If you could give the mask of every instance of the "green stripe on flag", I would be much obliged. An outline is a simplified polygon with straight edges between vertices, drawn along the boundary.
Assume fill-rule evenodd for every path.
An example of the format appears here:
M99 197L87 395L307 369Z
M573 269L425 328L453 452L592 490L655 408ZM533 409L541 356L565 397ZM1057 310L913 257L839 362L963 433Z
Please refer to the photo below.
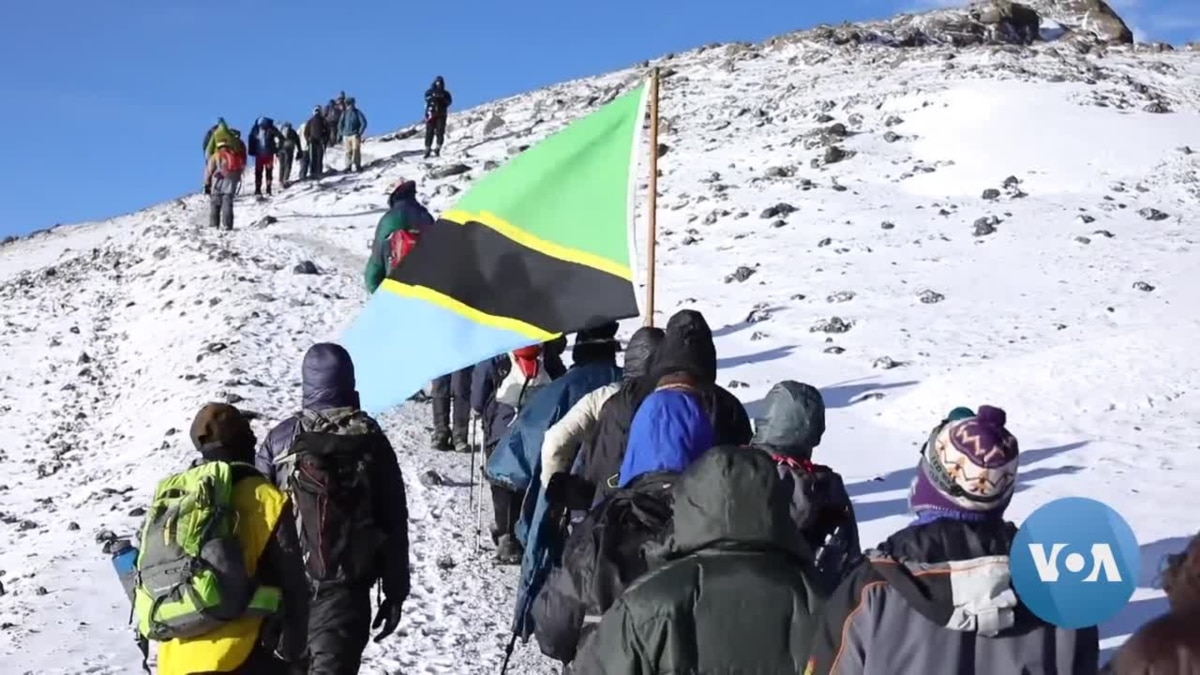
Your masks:
M643 123L645 85L641 85L533 146L501 167L479 179L453 207L453 211L484 215L491 214L516 228L548 242L631 267L630 251L632 172L635 166L635 145Z

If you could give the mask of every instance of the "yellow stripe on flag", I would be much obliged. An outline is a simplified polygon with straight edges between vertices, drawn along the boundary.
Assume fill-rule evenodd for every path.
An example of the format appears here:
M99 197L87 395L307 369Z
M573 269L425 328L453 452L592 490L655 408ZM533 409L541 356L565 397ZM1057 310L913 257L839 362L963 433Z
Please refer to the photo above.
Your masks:
M492 328L513 332L537 342L545 342L559 337L562 333L552 333L517 319L492 315L482 312L448 296L423 286L405 284L389 278L384 280L379 288L400 296L424 301L464 317L471 321Z
M495 214L485 211L474 213L458 210L452 210L442 214L441 219L462 225L472 222L478 223L493 230L525 247L560 260L592 268L632 282L633 278L632 270L626 265L589 253L544 240L531 234L508 222Z

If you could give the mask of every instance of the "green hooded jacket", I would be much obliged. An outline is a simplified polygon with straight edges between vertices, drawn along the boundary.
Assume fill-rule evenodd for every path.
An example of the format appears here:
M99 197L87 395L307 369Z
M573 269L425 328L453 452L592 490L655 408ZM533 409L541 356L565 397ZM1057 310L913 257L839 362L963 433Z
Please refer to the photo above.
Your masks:
M218 124L214 130L207 137L205 148L205 158L211 157L215 153L218 146L222 141L232 143L236 140L235 137L223 119Z
M374 234L371 253L364 271L364 283L369 294L373 294L388 275L389 251L388 239L394 233L400 230L408 230L419 237L422 231L434 222L431 214L416 200L416 184L411 181L405 181L398 185L389 197L389 210L380 218Z

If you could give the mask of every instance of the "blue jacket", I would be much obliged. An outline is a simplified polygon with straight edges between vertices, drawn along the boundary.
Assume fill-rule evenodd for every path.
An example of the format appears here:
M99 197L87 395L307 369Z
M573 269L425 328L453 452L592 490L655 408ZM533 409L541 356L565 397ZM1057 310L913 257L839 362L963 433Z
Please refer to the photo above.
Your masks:
M562 543L554 534L554 525L547 517L548 504L540 483L541 446L546 430L564 416L582 397L600 387L621 380L622 369L615 364L615 346L608 358L582 359L577 346L574 357L576 364L561 377L537 392L519 413L514 423L501 439L487 464L487 474L493 482L525 495L516 534L525 546L517 598L515 631L525 639L534 631L528 604L540 589L550 562L556 562L561 553Z
M654 392L643 401L631 424L627 449L619 474L619 488L626 488L640 476L649 473L664 471L680 474L698 457L713 446L715 435L707 414L695 397L683 391L668 389Z
M266 155L276 155L283 141L283 137L280 131L274 126L273 121L268 118L262 118L251 129L247 151L248 157L256 157Z
M515 408L495 401L495 392L499 382L499 374L510 367L510 358L506 353L478 363L475 367L472 375L471 394L471 407L479 415L483 425L484 435L484 447L490 449L495 447L503 437L516 415Z
M348 109L343 111L339 124L339 129L340 135L344 137L348 136L364 134L367 127L367 118L358 108Z

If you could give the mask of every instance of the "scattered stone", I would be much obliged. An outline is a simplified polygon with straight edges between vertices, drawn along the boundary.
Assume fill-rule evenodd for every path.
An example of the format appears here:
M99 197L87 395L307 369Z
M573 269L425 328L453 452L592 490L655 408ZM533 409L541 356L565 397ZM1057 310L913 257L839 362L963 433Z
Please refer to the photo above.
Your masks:
M1091 234L1105 237L1110 239L1116 236L1108 230L1101 229L1094 232Z
M484 162L483 169L485 171L491 171L499 167L501 165L494 160L487 160ZM447 185L448 188L453 188L457 191L456 187L451 185Z
M888 143L894 143L901 140L902 136L901 136L896 132L889 130L883 134L883 139Z
M779 219L772 222L771 225L772 228L780 228L784 227L788 225L787 220Z
M777 167L771 167L766 170L765 175L768 178L789 178L795 175L796 168L793 166L779 166Z
M840 291L827 296L827 302L832 303L842 303L850 301L856 296L856 293L852 291Z
M152 255L155 259L160 261L164 259L169 256L170 252L170 248L166 246L161 246L154 251Z
M1078 242L1078 243L1086 245L1091 243L1091 239L1085 236L1080 235L1075 237L1074 241Z
M50 592L44 587L40 586L35 589L35 594L39 596L45 596Z
M681 245L688 246L693 245L701 241L694 236L688 235L681 241Z
M980 217L974 222L973 229L973 236L980 237L990 235L996 232L996 226L1001 221L995 216Z
M888 370L895 368L901 365L900 363L895 361L888 356L883 356L873 361L873 368Z
M657 146L657 156L660 158L669 152L671 148L668 144L659 142Z
M1001 195L1000 190L993 188L988 188L983 191L982 195L982 199L989 200L994 200L998 199Z
M1144 112L1156 114L1162 114L1171 113L1172 111L1166 104L1159 100L1155 100L1143 107Z
M310 260L304 260L295 266L292 273L299 275L319 275L321 272L319 268Z
M267 215L252 224L252 227L261 228L274 224L278 222L277 218L271 215Z
M739 266L734 273L726 276L724 280L727 284L735 281L740 282L744 282L756 273L755 269L745 266Z
M766 338L768 336L761 331L754 331L750 337L750 341L760 341Z
M842 161L849 157L849 153L839 146L834 145L826 148L821 162L826 165L837 163Z
M67 531L80 531L80 525L75 522L69 522L67 526Z
M889 127L889 128L903 123L905 121L897 115L891 115L884 120L884 126Z
M1169 215L1152 207L1148 207L1138 210L1138 215L1147 220L1152 221L1160 221L1169 218Z
M823 351L824 353L837 355L845 352L845 349L840 346L832 345L827 347Z
M738 380L731 380L728 384L726 388L729 389L743 388L747 388L750 386L746 383Z
M1002 187L1009 190L1014 189L1018 187L1022 181L1015 176L1010 175L1002 182Z
M495 113L492 113L483 126L483 136L490 136L492 133L505 125L505 120Z
M213 342L208 344L205 348L208 353L214 354L219 353L228 349L228 345L223 342Z
M1092 223L1096 220L1095 217L1085 213L1086 214L1080 214L1077 218L1080 222L1084 224L1088 224Z
M919 301L923 304L936 304L945 300L945 296L942 294L927 288L919 296Z
M832 239L827 237L820 240L817 244L818 247L826 247L832 244Z
M895 224L889 221L885 221L880 224L881 229L886 230L891 230L895 228Z
M814 118L818 124L825 124L834 121L834 118L826 113L821 113Z
M129 517L143 517L146 513L146 508L138 506L128 512Z
M236 405L239 403L243 402L247 399L243 396L234 392L225 392L224 395L224 400L231 405Z
M766 303L760 303L754 307L746 317L744 321L745 323L754 324L768 320L772 317L772 313Z
M845 125L841 123L836 123L821 131L821 133L840 138L845 138L849 133Z
M703 221L704 225L713 225L721 218L730 215L730 211L718 208L720 209L715 209L706 216Z
M848 322L839 317L835 316L830 318L819 321L810 328L810 332L822 332L830 334L837 334L844 333L850 330L853 325L853 322Z
M1157 288L1150 284L1143 281L1138 281L1133 284L1133 288L1140 291L1145 292L1152 292Z
M455 568L457 564L451 555L447 554L437 559L437 566L443 570L451 570Z
M85 352L82 352L78 359L78 363L82 365L92 363L93 359Z
M421 474L419 478L420 482L427 487L435 487L444 485L446 480L436 471L431 469Z
M769 219L776 218L780 216L786 216L797 211L797 208L787 203L779 203L764 210L759 216L763 219Z
M464 174L471 171L471 167L465 164L459 163L455 163L450 165L432 170L428 176L433 179L442 179Z

